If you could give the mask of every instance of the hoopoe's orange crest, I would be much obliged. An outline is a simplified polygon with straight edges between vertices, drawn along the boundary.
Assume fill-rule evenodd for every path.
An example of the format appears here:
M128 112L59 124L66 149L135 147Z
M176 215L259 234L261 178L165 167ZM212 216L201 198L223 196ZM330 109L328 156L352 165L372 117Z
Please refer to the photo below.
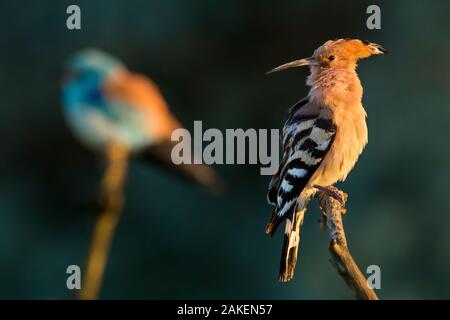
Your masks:
M345 39L330 40L314 51L313 56L287 63L272 69L269 73L283 70L295 67L308 66L312 68L328 68L353 70L356 68L356 64L359 59L366 58L372 55L382 54L388 52L383 47L377 44L362 40L345 38Z
M338 39L336 40L330 40L316 50L313 56L321 67L344 68L355 68L357 60L374 55L382 54L387 52L383 47L377 44L357 39Z

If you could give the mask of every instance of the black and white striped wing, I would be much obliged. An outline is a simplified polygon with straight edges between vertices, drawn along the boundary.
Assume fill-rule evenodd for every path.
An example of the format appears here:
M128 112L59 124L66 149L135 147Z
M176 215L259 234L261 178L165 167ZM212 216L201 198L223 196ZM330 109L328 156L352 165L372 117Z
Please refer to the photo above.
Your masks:
M336 132L336 127L331 120L320 117L318 113L305 113L299 110L287 121L283 131L283 145L284 151L283 162L279 170L275 183L269 191L268 197L270 201L275 203L275 209L266 231L272 235L278 226L284 219L290 215L295 206L298 197L306 185L321 163L331 146Z
M276 206L277 202L278 189L280 177L283 168L287 159L287 152L289 151L286 147L286 139L288 136L286 129L289 123L291 123L293 117L298 110L306 104L308 103L308 99L306 98L300 101L291 107L288 112L286 122L283 128L282 136L283 156L282 162L279 167L277 171L273 176L270 182L268 191L267 196L267 200L270 205Z

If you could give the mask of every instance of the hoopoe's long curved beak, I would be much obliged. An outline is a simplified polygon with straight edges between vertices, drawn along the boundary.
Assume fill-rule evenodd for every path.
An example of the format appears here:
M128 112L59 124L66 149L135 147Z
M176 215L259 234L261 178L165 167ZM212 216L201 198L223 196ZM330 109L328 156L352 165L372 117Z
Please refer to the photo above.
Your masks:
M318 65L318 63L314 57L311 57L307 58L293 61L279 66L267 72L266 74L268 74L291 68L306 66L311 66Z

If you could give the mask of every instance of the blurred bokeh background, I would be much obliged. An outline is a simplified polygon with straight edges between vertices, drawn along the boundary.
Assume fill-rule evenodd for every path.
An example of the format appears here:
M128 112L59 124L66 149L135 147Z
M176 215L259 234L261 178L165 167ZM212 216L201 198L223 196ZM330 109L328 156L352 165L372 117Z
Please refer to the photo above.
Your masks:
M450 3L446 1L361 1L357 2L318 1L182 1L106 1L14 1L0 3L0 38L3 44L0 52L0 131L2 149L0 160L0 298L74 298L74 293L66 289L66 267L71 264L84 266L95 216L82 205L95 199L100 173L99 159L78 143L66 127L60 107L59 69L67 56L83 47L97 47L120 57L131 70L146 74L158 83L172 110L189 129L195 120L203 120L205 128L280 128L288 107L306 95L305 79L308 71L300 69L265 77L265 72L275 65L307 56L326 40L341 37L356 37L382 44L391 54L362 61L358 70L364 86L364 104L368 112L369 144L353 172L341 187L350 194L345 224L353 256L363 270L370 264L380 265L382 273L380 299L450 298L450 157L448 125L450 118ZM271 241L263 232L272 211L265 198L269 176L260 176L257 165L233 165L215 166L229 186L226 195L215 197L156 168L133 160L126 186L126 206L115 237L100 298L253 298L276 299L351 299L353 295L329 263L328 238L318 227L319 213L315 202L306 217L296 278L288 284L277 283L277 276L282 237L281 231ZM369 31L366 27L366 6L376 3L382 7L382 30ZM66 27L66 7L78 3L82 12L82 31L69 31Z

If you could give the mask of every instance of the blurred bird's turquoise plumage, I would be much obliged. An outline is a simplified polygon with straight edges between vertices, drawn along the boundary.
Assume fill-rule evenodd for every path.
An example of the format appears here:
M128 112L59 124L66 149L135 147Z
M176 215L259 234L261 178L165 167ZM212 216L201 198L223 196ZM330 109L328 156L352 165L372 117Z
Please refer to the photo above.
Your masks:
M156 137L152 134L149 113L145 108L134 108L131 101L127 101L127 97L109 96L104 92L107 84L120 74L126 72L125 66L117 59L105 53L91 49L80 52L69 59L66 68L69 73L69 82L65 83L63 91L63 101L64 111L69 124L77 136L87 145L98 150L105 148L110 142L121 143L133 151L144 148L155 141Z
M123 146L131 153L141 153L169 166L185 175L210 188L218 182L212 168L202 165L173 165L170 156L174 143L170 140L173 130L182 127L177 119L171 114L165 101L156 85L148 77L130 72L120 60L104 52L94 49L87 49L77 53L70 57L65 65L65 77L63 81L63 109L66 120L76 137L86 146L97 152L104 152L111 144L119 144Z

